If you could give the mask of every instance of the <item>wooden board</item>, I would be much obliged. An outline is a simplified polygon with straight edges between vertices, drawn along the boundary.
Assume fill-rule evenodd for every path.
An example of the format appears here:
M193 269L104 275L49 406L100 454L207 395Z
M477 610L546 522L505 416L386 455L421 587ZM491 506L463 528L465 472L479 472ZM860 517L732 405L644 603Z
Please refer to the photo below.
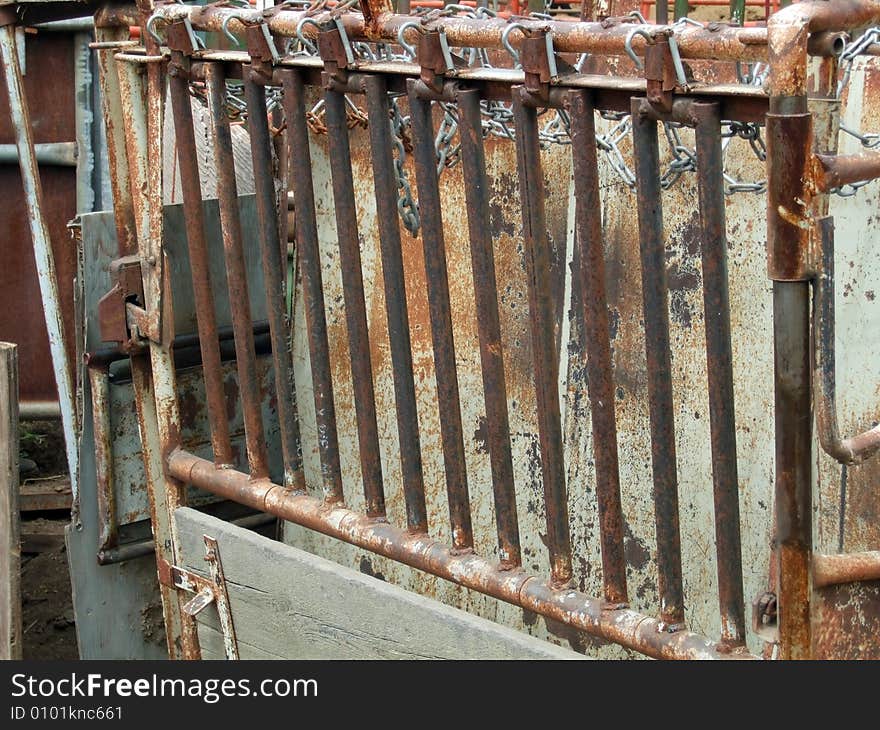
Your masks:
M184 566L207 576L203 535L217 538L241 659L579 659L583 656L405 590L301 550L236 527L187 507L175 512ZM198 615L203 658L224 658L223 645L216 609L212 604Z
M2 543L0 547L0 659L21 659L21 635L20 550L19 540L18 471L19 427L18 422L18 374L16 345L0 342L0 539Z

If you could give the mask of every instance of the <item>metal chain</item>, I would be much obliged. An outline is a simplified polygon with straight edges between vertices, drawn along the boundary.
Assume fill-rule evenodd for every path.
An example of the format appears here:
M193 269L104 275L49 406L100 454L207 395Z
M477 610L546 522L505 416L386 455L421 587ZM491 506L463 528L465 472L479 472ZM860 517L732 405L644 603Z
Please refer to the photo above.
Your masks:
M853 65L856 58L865 53L870 45L880 41L880 28L876 27L867 30L858 38L851 42L841 54L839 64L840 77L836 91L836 97L840 101L843 91L850 81ZM858 140L862 147L866 149L875 149L880 146L880 134L855 130L841 123L839 127L840 132L844 133ZM841 197L850 197L855 195L859 189L870 184L871 180L846 184L836 188L832 188L829 192L836 194Z
M420 228L420 219L418 206L413 197L412 191L405 168L406 155L412 148L407 131L410 119L402 116L396 98L392 97L390 101L392 138L396 154L394 162L398 191L398 211L403 224L413 237L417 236Z

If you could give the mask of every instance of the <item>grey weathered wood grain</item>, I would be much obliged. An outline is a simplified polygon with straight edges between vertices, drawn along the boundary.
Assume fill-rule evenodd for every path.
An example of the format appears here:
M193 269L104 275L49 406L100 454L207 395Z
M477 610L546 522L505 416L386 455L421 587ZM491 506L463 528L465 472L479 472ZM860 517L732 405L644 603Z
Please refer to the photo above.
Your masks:
M20 659L22 655L21 595L20 590L20 523L18 497L19 479L18 452L19 444L18 383L17 349L14 344L0 342L0 539L2 543L0 547L0 659Z
M243 530L189 508L175 512L185 567L206 575L203 535L210 535L218 540L241 658L330 659L577 659L583 656L424 597L298 549ZM212 604L199 615L199 634L204 658L223 658L224 652L216 610Z

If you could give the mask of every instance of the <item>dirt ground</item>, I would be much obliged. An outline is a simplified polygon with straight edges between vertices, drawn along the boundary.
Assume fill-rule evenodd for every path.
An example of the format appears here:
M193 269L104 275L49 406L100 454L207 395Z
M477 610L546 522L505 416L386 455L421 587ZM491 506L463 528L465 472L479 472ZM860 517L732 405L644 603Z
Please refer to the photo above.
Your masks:
M23 652L23 659L49 660L78 659L78 653L66 552L62 541L55 536L37 553L22 552L21 573ZM66 473L66 464L60 423L55 421L22 422L20 455L36 462L37 471L22 476L22 480L57 477ZM60 526L69 521L69 513L61 511L23 513L23 525L32 532L57 532Z

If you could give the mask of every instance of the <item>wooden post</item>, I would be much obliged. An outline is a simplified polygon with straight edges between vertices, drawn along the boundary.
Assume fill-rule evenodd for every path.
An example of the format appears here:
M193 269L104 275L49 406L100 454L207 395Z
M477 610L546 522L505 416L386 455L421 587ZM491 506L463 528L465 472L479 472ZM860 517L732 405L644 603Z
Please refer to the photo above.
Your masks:
M20 523L18 497L19 487L19 418L17 348L14 344L0 342L0 660L22 658L21 596L20 589Z

